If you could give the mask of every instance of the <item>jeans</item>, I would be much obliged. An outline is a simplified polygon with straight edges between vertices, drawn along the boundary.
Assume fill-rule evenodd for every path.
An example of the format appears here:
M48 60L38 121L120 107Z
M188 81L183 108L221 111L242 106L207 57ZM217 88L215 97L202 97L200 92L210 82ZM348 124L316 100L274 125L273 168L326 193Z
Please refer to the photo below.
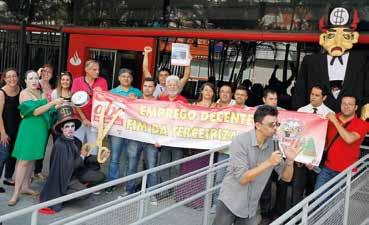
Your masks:
M108 173L108 181L110 181L116 179L120 177L120 167L119 169L120 163L121 153L123 152L125 162L124 163L124 173L126 174L128 170L128 160L126 151L127 139L119 137L113 136L109 136L109 144L111 153L110 154L110 159Z
M128 167L128 171L126 175L131 175L137 173L138 164L141 157L142 151L144 155L144 161L146 169L154 168L157 164L158 158L158 149L152 144L137 141L133 140L127 140L127 145ZM126 187L126 191L130 194L136 192L136 180L132 180L127 182ZM150 173L148 177L147 183L149 188L157 184L157 177L156 173Z
M221 184L227 172L227 168L226 167L219 170L217 170L215 178L215 185ZM219 153L217 157L217 162L220 162L226 160L230 157L228 154L224 153ZM218 201L218 197L220 192L220 189L216 190L213 196L213 199L214 205L217 205Z
M238 217L231 212L226 206L223 202L219 201L216 212L216 215L214 219L213 225L257 225L257 219L256 215L252 216L253 217L244 218Z
M334 171L324 166L323 167L318 176L317 177L314 190L316 190L318 189L326 183L340 173L335 171Z
M184 153L184 149L181 148L164 146L161 149L159 164L162 165L178 160L182 158L183 158ZM175 178L179 176L180 169L180 165L177 165L164 170L160 171L159 176L160 182L164 182Z
M12 158L12 154L14 147L15 142L17 135L17 133L13 134L8 134L10 138L9 145L8 144L9 152L8 150L9 156L7 160L6 159L5 168L5 179L10 180L12 180L13 176L15 170L16 160L13 156Z
M0 178L1 178L3 171L4 166L7 161L9 158L9 146L7 143L6 145L0 144Z

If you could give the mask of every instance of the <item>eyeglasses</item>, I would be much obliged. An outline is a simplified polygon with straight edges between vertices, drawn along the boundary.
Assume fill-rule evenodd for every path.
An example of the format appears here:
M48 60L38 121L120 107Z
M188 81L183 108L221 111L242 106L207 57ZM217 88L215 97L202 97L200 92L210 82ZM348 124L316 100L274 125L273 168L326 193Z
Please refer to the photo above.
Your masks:
M48 70L44 70L46 69L42 70L42 72L50 74L52 74L52 71Z
M265 124L266 125L270 128L278 128L281 124L277 121L278 122L273 122Z

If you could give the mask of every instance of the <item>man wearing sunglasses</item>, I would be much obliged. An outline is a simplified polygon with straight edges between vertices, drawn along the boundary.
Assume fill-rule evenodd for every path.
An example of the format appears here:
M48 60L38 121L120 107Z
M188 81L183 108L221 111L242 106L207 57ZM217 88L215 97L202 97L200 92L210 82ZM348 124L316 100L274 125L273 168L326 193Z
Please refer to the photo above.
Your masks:
M278 110L274 107L265 105L258 108L254 115L254 129L250 131L237 136L230 146L230 159L226 175L222 184L216 215L213 225L228 225L235 224L252 225L257 224L256 212L261 194L273 170L277 172L280 178L287 182L291 181L293 174L293 163L301 148L298 142L293 143L289 149L283 149L286 159L283 159L282 153L278 150L274 151L272 136L276 133L279 124L277 120Z
M261 196L260 201L260 206L261 210L262 220L261 224L269 224L276 217L277 217L285 212L287 208L287 203L285 197L287 193L288 184L282 180L277 180L278 176L274 171L268 181ZM285 110L282 108L278 107L278 95L276 91L270 88L266 88L263 92L263 98L262 98L264 105L275 107L279 110ZM272 210L272 184L273 180L276 184L276 189L275 193L276 199L274 206ZM259 107L261 106L256 106Z

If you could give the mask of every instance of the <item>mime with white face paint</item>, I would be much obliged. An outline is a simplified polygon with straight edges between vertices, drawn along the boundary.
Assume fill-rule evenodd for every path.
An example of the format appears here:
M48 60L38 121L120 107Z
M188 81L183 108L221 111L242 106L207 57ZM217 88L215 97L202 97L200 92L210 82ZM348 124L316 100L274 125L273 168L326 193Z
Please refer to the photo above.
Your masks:
M73 116L73 109L69 106L62 106L58 111L58 121L54 127L54 131L60 134L55 143L52 150L52 154L50 160L50 173L40 195L40 202L44 202L50 200L81 190L85 189L87 183L91 186L102 183L105 179L105 177L103 173L99 171L99 168L95 169L91 168L91 164L94 167L100 167L95 156L89 156L85 148L81 148L82 144L80 140L75 137L75 132L81 125L81 121ZM41 210L41 213L47 211L48 214L57 212L61 210L62 206L63 205L60 204Z

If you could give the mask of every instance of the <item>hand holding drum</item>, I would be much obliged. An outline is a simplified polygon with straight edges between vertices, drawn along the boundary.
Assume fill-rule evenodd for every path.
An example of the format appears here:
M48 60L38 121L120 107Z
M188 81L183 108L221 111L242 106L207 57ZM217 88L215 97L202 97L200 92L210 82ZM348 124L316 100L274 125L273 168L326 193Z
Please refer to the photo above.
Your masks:
M84 107L89 102L90 98L86 91L79 91L75 93L74 93L71 98L64 98L64 104L69 105L73 107L78 107L76 108Z

